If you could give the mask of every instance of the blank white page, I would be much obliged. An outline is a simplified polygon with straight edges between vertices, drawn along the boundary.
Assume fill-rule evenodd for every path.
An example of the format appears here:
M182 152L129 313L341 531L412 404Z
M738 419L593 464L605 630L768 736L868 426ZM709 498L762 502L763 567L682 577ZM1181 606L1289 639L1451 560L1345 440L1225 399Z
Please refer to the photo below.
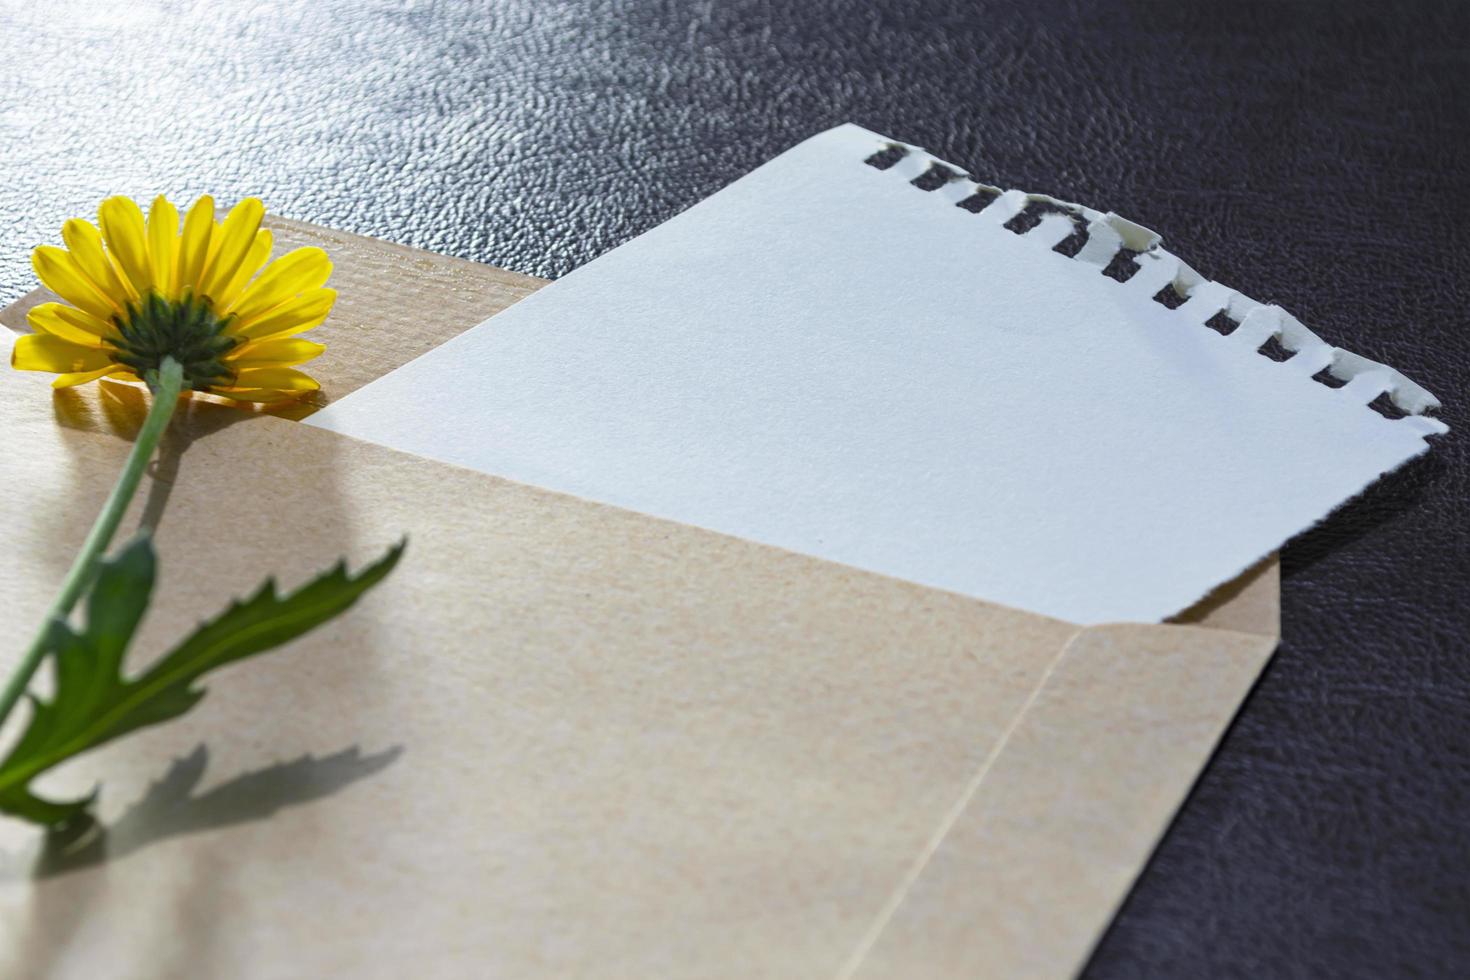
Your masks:
M1443 424L1420 413L1438 403L1394 371L1325 344L1277 307L1264 306L1192 273L1141 227L1087 208L979 186L919 151L848 124L808 140L692 208L313 416L310 423L442 461L1080 623L1161 620L1181 610L1321 518L1378 476L1419 453ZM1029 201L1062 209L1023 235L1004 227ZM1052 250L1077 227L1087 228L1088 243L1074 258ZM1384 392L1411 415L1389 420L1366 404ZM1272 337L1296 354L1281 362L1256 351ZM1204 323L1222 311L1238 324L1227 336ZM1174 309L1153 298L1170 285L1186 302ZM1133 272L1125 283L1103 272L1110 262Z

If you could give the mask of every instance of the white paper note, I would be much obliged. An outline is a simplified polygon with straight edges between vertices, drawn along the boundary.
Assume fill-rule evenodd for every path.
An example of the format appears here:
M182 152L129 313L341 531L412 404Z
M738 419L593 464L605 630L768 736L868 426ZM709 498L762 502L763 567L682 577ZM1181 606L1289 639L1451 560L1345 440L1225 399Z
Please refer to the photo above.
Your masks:
M1420 414L1389 420L1366 405L1383 392L1412 414L1437 406L1432 396L1392 370L1327 345L1278 308L1261 305L1186 268L1145 229L1086 208L1066 206L1088 224L1088 244L1073 258L1051 250L1074 226L1058 213L1021 236L1003 226L1035 197L993 191L962 177L915 182L937 161L851 124L814 137L673 219L312 417L311 423L432 458L1076 622L1157 621L1181 610L1321 518L1376 477L1421 452L1443 423ZM1123 246L1143 250L1127 283L1102 273ZM1273 336L1295 355L1281 362L1256 351ZM1204 323L1223 310L1241 324L1225 336ZM1173 309L1153 297L1172 282L1187 301ZM887 146L899 162L882 170L866 161ZM1329 367L1335 387L1312 378Z

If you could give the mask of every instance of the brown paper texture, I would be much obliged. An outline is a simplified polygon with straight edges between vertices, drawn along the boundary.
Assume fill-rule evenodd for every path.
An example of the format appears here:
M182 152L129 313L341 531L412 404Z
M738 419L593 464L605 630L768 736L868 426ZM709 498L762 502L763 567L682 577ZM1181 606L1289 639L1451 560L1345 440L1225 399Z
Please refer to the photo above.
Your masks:
M126 525L155 525L161 566L156 600L132 653L137 664L273 572L289 588L344 554L361 564L406 532L411 543L399 570L344 617L278 652L221 673L193 714L86 755L37 785L59 795L102 783L100 834L61 850L19 822L0 822L0 974L6 977L501 976L1066 976L1080 967L1276 641L1275 565L1256 572L1173 625L1078 628L1060 622L416 458L267 415L195 401L174 427ZM112 384L53 394L45 376L0 371L0 475L10 499L0 583L9 605L0 625L0 667L10 668L119 469L145 405L139 390ZM322 242L337 262L338 309L317 334L330 348L313 369L330 399L402 363L535 289L536 279L277 220L278 243Z

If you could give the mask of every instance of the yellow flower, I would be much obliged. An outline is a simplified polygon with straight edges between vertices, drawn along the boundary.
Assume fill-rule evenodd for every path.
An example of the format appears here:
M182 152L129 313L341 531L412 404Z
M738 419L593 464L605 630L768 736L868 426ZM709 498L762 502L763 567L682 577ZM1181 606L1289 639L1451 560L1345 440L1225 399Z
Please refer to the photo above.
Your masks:
M41 246L33 252L33 267L42 283L67 302L42 304L29 311L28 320L35 333L19 337L13 346L12 367L56 373L55 388L70 387L104 377L143 381L170 355L184 366L184 387L246 401L271 402L319 388L315 380L294 367L319 355L325 347L297 336L323 322L334 303L336 292L324 286L333 267L323 249L301 247L270 263L272 235L259 227L265 210L259 199L247 198L234 207L222 223L214 220L214 200L204 195L189 210L181 225L177 209L160 195L145 218L137 203L125 197L109 197L99 207L98 226L77 218L65 222L61 235L67 247Z

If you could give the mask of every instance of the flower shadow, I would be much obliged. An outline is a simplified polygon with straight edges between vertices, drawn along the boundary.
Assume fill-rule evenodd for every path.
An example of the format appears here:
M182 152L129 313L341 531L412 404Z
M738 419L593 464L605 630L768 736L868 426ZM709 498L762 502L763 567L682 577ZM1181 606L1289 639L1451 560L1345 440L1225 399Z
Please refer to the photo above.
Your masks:
M250 406L226 405L210 400L210 396L191 395L183 399L160 442L156 457L149 465L149 481L139 525L156 532L178 474L184 453L197 441L260 414L270 414ZM53 394L53 404L57 422L65 427L85 431L104 430L130 443L135 439L148 410L148 397L144 389L136 385L103 381L96 386L95 397L90 398L74 389L62 389Z
M403 752L401 745L364 755L356 745L322 757L309 755L242 774L204 793L194 795L208 765L209 751L202 743L187 756L174 761L162 779L152 784L143 798L106 826L91 821L47 834L24 877L43 879L117 860L166 839L267 819L281 810L327 797L392 765Z

